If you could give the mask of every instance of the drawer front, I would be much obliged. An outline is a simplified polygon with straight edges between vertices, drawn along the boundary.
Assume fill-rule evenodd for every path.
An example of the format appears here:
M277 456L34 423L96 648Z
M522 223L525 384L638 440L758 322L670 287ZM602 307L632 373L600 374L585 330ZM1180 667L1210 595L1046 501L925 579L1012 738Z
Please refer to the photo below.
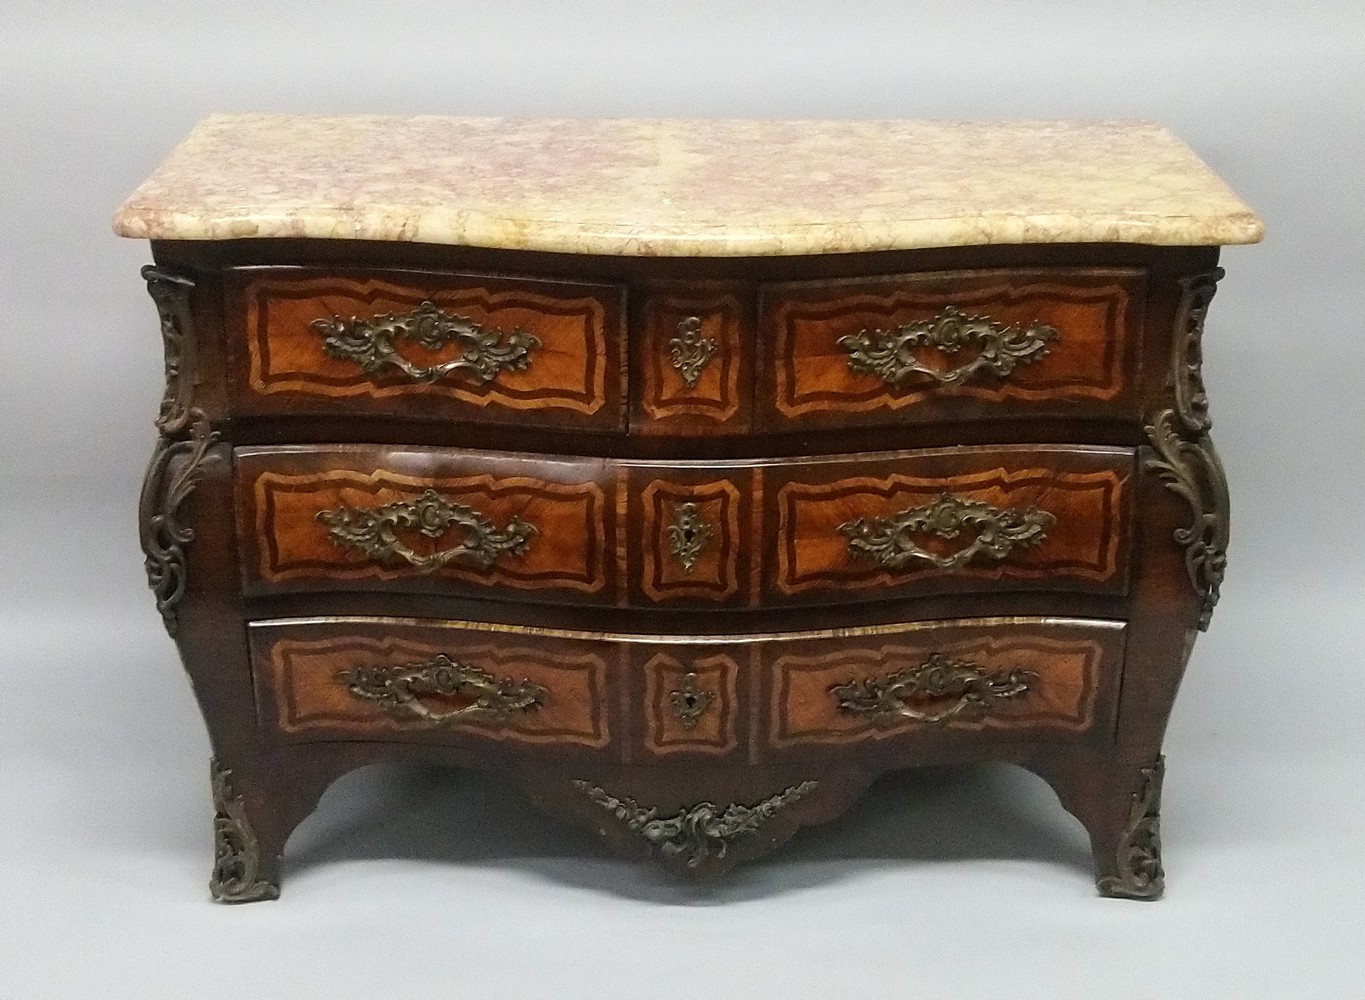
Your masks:
M236 455L237 511L244 586L248 594L300 591L372 590L602 603L617 601L616 480L601 460L561 460L445 450L336 446L239 449Z
M423 419L449 418L504 425L572 426L617 432L624 428L623 355L624 289L619 286L412 271L337 271L268 267L229 270L226 281L229 338L236 350L235 407L244 414L371 414Z
M670 645L664 636L656 643L639 644L631 654L631 702L637 709L639 739L635 741L649 757L674 758L683 755L718 757L745 752L749 747L753 722L749 686L754 676L749 669L751 649L741 644Z
M916 741L958 741L1016 739L1034 741L1111 740L1116 698L1124 648L1124 626L1115 622L1020 619L995 619L869 629L836 638L801 639L772 643L763 656L769 687L768 745L775 751Z
M248 595L359 590L606 605L691 609L851 603L932 594L1039 590L1121 595L1127 592L1132 524L1134 455L1131 450L1056 446L977 447L773 463L635 463L438 449L354 445L241 448L235 453L238 524L244 588Z
M539 635L527 630L375 619L371 620L272 622L250 624L249 632L258 702L263 723L282 743L353 740L540 745L598 751L613 741L610 702L619 647L607 642Z
M752 291L744 286L723 282L695 282L684 285L648 285L632 290L637 296L634 312L632 415L631 432L645 435L680 434L705 436L744 433L751 427L753 322Z
M274 740L287 743L348 740L392 741L604 752L623 761L735 758L752 762L836 746L874 751L888 744L1111 740L1124 644L1123 623L1091 620L1004 618L884 625L830 631L704 637L641 633L620 634L387 617L340 617L252 622L248 629L261 724Z
M771 467L763 471L768 537L764 599L773 603L836 603L934 593L1016 590L1065 590L1120 595L1128 589L1135 453L1128 449L1017 446L997 448L963 448L852 460L844 458Z
M765 286L761 292L760 334L768 352L760 364L760 422L774 431L795 425L815 427L873 427L899 423L1044 417L1139 417L1139 345L1146 286L1145 271L1138 269L1032 269L947 272Z

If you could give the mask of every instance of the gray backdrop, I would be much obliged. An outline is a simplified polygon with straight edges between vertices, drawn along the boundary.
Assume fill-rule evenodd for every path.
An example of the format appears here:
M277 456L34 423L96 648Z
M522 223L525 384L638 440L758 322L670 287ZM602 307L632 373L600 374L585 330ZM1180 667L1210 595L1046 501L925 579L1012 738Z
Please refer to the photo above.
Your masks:
M0 593L0 997L407 997L889 997L894 996L1359 997L1365 877L1359 630L1365 545L1354 498L1362 488L1365 238L1365 22L1356 3L927 3L669 2L327 3L2 0L0 45ZM110 235L111 211L198 118L213 110L420 112L539 115L1149 117L1172 125L1265 218L1266 243L1224 251L1227 276L1208 321L1206 376L1234 493L1234 541L1223 603L1197 649L1170 729L1164 835L1171 888L1159 905L1095 899L1083 834L1037 779L1005 767L914 774L883 783L847 819L803 835L773 861L743 870L711 895L682 891L650 870L603 857L586 835L545 825L492 780L403 769L361 772L341 781L291 841L283 902L226 909L206 902L210 850L206 736L143 579L133 511L162 377L157 323L136 271L148 250Z

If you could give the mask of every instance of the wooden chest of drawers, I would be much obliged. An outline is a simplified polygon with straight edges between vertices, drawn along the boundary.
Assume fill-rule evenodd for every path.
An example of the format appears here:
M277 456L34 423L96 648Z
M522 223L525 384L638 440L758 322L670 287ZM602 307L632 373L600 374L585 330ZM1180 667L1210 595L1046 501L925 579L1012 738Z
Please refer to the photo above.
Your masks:
M229 902L275 897L283 843L332 779L373 760L406 754L498 771L553 813L590 826L612 845L692 875L714 875L845 809L881 772L928 763L998 758L1041 774L1091 833L1099 888L1107 895L1154 899L1164 887L1158 831L1164 727L1196 630L1207 626L1223 576L1230 513L1201 378L1200 339L1222 244L1258 240L1258 220L1168 132L1146 124L593 122L223 116L207 120L118 213L120 234L151 239L156 263L144 270L165 339L167 388L140 513L149 580L206 716L214 749L215 897Z

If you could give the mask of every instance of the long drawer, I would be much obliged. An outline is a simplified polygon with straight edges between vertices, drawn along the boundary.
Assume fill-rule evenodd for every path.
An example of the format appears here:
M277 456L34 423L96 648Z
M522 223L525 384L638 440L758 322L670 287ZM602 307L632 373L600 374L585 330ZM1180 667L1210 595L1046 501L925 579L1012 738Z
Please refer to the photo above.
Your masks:
M1039 590L1121 595L1127 588L1133 500L1133 451L1061 446L965 448L785 461L669 464L419 448L355 446L238 448L236 474L243 577L248 594L364 590L635 607L751 607L860 602L929 594Z
M833 745L871 750L890 744L1109 740L1123 655L1124 625L1108 621L1023 618L931 622L819 632L711 637L598 633L457 622L373 617L252 622L249 631L262 725L282 742L365 740L569 749L628 760L737 755L757 761Z
M590 281L432 270L244 267L225 271L225 309L231 346L232 410L246 416L382 417L424 421L454 418L473 425L679 436L735 435L944 423L1066 418L1136 420L1140 415L1140 358L1147 285L1146 269L1045 267L936 271L817 281Z

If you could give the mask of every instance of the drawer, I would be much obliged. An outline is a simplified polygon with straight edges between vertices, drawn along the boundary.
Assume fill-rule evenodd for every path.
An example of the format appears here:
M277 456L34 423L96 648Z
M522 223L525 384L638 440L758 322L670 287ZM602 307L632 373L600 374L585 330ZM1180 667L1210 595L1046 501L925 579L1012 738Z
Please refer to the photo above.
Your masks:
M1048 417L1139 418L1140 344L1147 281L1143 269L1067 269L1041 268L962 271L767 285L761 289L759 332L765 351L759 366L759 421L766 429L885 426L899 423Z
M744 433L751 428L753 346L755 342L752 286L729 282L696 281L683 284L664 283L646 284L633 288L632 393L631 431L636 434L706 436Z
M797 638L770 644L764 651L764 670L769 692L768 746L778 753L806 748L913 742L1017 739L1031 741L1112 740L1126 628L1119 622L1052 619L986 619L871 628L831 638Z
M241 448L235 452L239 549L246 594L359 590L582 604L699 609L849 603L936 594L1035 590L1121 595L1127 592L1133 512L1134 454L1131 450L1066 446L977 447L789 461L694 463L631 462L427 448L339 445Z
M349 740L428 742L450 745L550 746L650 761L736 757L754 763L811 748L1010 739L1044 742L1111 739L1126 629L1119 622L1031 618L997 618L885 625L826 631L703 637L640 633L609 633L389 617L340 617L252 622L248 629L260 720L273 739L286 743Z
M623 286L465 274L390 270L360 271L278 267L229 269L225 283L230 342L234 351L234 406L242 414L384 415L420 419L446 419L528 427L534 425L616 431L624 430L624 290Z
M239 544L245 592L250 595L289 592L367 590L607 604L618 601L617 510L618 485L614 466L600 459L567 459L454 450L353 445L237 449L235 460Z
M1012 446L959 448L851 458L843 457L768 466L763 470L766 536L764 600L771 603L841 603L925 594L1018 590L1071 591L1116 595L1127 592L1133 524L1135 455L1131 449L1064 446Z
M373 740L462 744L497 743L600 751L613 741L611 698L620 647L608 642L539 634L537 630L395 619L340 619L250 623L248 631L259 711L264 726L279 741L288 743L345 740Z

